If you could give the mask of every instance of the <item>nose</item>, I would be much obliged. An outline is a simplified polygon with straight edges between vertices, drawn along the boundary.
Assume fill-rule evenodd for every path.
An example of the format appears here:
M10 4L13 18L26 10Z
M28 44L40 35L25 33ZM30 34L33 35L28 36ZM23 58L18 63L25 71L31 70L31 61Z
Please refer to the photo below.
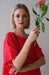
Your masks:
M23 20L23 17L21 15L20 20Z

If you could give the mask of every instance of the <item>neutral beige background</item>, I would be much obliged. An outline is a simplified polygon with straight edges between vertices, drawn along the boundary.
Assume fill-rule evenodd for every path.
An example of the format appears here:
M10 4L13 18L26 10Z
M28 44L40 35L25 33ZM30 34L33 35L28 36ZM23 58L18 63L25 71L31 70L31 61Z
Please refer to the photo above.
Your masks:
M37 12L38 10L39 9L35 7L36 2L40 1L38 0L0 0L0 75L2 75L3 59L3 44L5 36L7 32L13 31L10 26L11 25L10 22L11 16L11 12L13 8L15 5L15 4L19 3L23 3L26 4L29 10L31 18L31 24L30 29L24 30L28 33L30 33L31 29L35 26L34 21L34 17L32 16L33 12L32 14L32 8L33 6L36 10ZM43 52L45 56L46 61L46 65L45 65L41 67L41 71L42 75L49 75L49 22L48 22L45 20L44 19L45 25L45 32L43 35L42 30L39 37L37 41L38 41L39 44L42 49ZM49 12L48 10L47 15L49 18ZM46 3L48 3L49 1L49 0L47 0Z

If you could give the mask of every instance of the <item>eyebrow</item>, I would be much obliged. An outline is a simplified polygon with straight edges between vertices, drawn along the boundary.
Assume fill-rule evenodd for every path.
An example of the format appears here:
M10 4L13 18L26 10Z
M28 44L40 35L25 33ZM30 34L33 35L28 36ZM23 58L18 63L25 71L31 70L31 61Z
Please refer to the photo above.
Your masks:
M27 16L27 14L22 14L25 15ZM14 15L18 15L20 14L16 14Z

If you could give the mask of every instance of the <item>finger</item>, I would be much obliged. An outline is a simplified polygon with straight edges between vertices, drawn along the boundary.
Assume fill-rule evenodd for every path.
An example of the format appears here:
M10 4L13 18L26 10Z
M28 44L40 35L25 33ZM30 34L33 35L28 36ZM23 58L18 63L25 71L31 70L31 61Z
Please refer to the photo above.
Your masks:
M40 28L40 25L36 26L32 29L35 30L37 30L35 29Z
M41 31L36 31L35 34L39 34L40 32Z
M40 30L40 27L37 27L35 30L37 29Z
M14 65L9 63L9 65L14 66Z
M13 71L13 68L11 68L9 72L10 75Z
M13 74L17 74L18 73L18 69L17 71Z
M39 33L34 34L37 36L39 36Z
M40 30L40 27L33 29L33 31L37 31Z
M39 28L35 30L35 32L39 32L40 30L40 28Z
M39 34L36 35L39 36Z
M40 32L38 31L37 31L35 33L38 37Z
M15 68L11 68L11 70L9 72L10 74L15 71Z
M40 29L39 31L38 29L33 32L35 33L40 33Z
M35 31L36 34L37 32L37 34L41 32L39 31Z

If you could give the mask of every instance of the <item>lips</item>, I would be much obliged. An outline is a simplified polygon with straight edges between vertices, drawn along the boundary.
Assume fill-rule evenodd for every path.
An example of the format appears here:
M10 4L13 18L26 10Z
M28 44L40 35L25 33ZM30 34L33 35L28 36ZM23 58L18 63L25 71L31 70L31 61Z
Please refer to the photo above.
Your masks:
M21 22L21 23L18 24L25 24Z

